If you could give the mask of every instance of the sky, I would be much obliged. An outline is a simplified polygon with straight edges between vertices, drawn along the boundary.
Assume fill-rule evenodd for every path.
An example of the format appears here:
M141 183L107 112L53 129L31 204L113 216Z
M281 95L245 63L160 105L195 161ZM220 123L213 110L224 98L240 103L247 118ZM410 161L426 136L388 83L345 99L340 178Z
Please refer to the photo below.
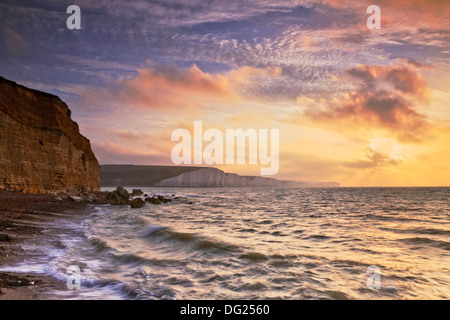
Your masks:
M337 181L343 186L450 186L450 3L445 0L370 0L275 1L257 0L118 1L0 0L0 75L29 87L55 94L67 103L83 135L90 139L93 150L101 164L145 164L172 165L171 152L177 142L171 141L171 132L182 127L193 133L194 121L202 121L204 129L279 129L279 169L274 178L293 180ZM259 175L261 165L241 165L226 164L214 166L225 171L246 175ZM68 30L66 8L75 4L81 8L81 30ZM367 7L377 4L381 10L381 29L367 28Z

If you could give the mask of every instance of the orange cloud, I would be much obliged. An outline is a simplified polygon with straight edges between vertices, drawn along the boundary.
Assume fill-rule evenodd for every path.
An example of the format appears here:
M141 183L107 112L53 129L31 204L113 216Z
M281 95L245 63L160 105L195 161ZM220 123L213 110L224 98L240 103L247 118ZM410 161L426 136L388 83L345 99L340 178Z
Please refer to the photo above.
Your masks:
M242 95L246 86L250 85L262 77L274 78L280 76L281 68L255 68L246 66L235 69L223 74L202 72L194 63L190 68L182 69L175 66L165 66L138 70L138 75L132 79L122 81L119 87L113 90L114 96L128 105L156 110L173 111L183 108L194 110L203 107L209 108L212 104L223 103L230 105L239 103L242 99Z
M396 91L423 99L428 99L430 96L430 89L427 84L426 79L418 71L417 65L423 66L422 65L408 58L408 64L396 64L388 66L372 65L359 65L356 67L344 71L342 78L345 79L356 82L361 85L366 89L376 89L387 88L385 90Z
M425 79L411 60L409 63L394 64L389 66L371 65L361 65L344 71L339 79L347 82L355 88L341 96L325 102L325 109L320 109L315 106L310 106L305 110L306 115L317 121L344 121L352 125L371 126L386 129L397 136L398 140L409 141L419 141L430 125L427 117L416 109L417 103L425 103L429 100L431 91Z

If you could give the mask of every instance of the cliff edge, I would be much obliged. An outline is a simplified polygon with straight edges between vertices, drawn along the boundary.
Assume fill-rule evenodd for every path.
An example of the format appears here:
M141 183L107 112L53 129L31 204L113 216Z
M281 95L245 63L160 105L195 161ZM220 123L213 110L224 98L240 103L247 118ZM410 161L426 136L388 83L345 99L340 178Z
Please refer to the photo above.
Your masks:
M13 82L0 77L0 189L33 193L50 193L63 192L72 193L100 190L100 166L91 148L90 141L80 134L78 124L71 119L71 112L66 104L56 96L24 87Z

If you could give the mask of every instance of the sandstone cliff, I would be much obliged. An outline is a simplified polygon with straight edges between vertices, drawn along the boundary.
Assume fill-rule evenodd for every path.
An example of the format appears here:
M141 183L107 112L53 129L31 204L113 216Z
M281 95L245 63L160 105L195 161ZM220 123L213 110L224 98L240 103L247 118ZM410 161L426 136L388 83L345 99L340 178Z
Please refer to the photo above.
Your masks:
M91 149L89 140L81 135L77 124L71 118L71 112L65 103L56 96L35 90L30 89L0 77L0 189L3 189L33 193L45 193L66 192L70 193L96 190L100 189L100 166Z

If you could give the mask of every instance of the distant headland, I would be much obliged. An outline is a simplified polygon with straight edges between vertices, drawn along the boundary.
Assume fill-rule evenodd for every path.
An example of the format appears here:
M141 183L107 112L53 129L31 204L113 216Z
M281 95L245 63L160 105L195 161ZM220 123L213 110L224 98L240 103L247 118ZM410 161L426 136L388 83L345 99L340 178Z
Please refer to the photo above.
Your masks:
M268 178L257 176L243 176L232 173L227 173L216 168L210 167L176 166L116 165L101 165L101 185L104 187L114 187L119 185L127 187L137 186L142 187L290 187L294 188L323 187L339 187L338 182L296 181L279 180L274 178Z

